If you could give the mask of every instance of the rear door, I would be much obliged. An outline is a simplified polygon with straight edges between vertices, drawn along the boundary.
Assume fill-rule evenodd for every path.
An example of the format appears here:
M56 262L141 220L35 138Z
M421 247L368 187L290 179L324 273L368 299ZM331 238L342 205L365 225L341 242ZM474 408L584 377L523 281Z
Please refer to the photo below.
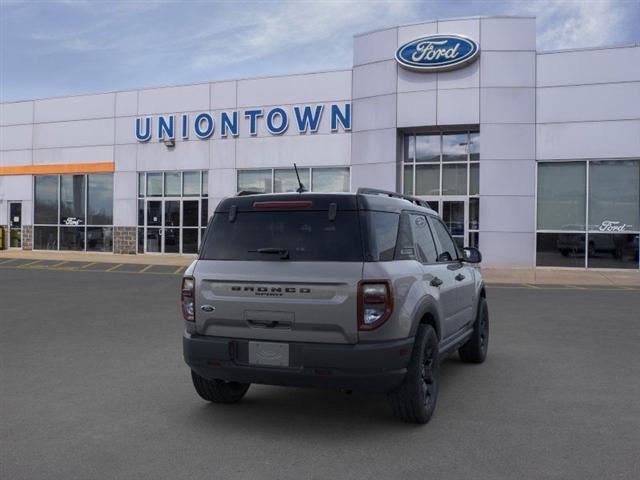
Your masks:
M239 211L232 213L216 213L209 227L201 255L195 270L196 284L196 327L199 334L225 337L279 341L333 343L355 343L357 339L357 286L362 277L362 243L357 211L314 210L305 206L290 209L282 202L272 202L274 206L252 211Z
M437 262L438 252L426 215L417 213L409 213L406 218L413 238L415 259L421 262L424 273L425 290L432 293L438 300L442 310L443 320L442 324L443 332L445 338L453 332L453 326L457 312L456 286L453 272L449 269L447 264Z

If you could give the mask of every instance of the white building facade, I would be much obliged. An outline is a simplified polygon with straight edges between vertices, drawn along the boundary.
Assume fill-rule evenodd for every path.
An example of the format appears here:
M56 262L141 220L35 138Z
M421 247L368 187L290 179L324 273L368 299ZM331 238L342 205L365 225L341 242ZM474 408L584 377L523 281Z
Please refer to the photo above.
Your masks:
M0 220L7 246L26 249L96 251L123 253L195 253L208 218L221 198L246 190L273 192L296 190L292 165L298 165L303 183L312 191L354 191L361 186L397 191L426 199L442 216L460 245L477 245L483 253L485 266L518 267L639 268L640 200L640 45L537 53L534 17L476 17L425 22L355 35L353 68L346 70L154 88L0 104ZM409 70L396 59L398 49L411 41L435 35L463 36L477 45L479 54L456 69L435 72Z

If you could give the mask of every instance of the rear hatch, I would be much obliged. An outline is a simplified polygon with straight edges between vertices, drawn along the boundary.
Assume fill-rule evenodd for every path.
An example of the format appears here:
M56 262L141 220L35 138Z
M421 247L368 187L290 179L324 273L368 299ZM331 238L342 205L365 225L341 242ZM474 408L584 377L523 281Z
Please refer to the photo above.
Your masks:
M205 236L203 247L194 272L196 280L196 328L198 333L205 335L262 340L329 343L357 343L357 286L362 277L363 260L361 231L355 196L302 194L292 195L238 197L225 200L218 208Z

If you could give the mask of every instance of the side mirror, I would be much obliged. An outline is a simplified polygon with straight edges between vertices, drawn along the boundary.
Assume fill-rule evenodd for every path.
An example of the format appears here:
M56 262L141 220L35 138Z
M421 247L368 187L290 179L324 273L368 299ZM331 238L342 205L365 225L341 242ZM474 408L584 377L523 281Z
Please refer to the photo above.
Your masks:
M473 247L465 247L463 250L463 261L470 263L479 263L482 261L482 257L481 253L477 248Z

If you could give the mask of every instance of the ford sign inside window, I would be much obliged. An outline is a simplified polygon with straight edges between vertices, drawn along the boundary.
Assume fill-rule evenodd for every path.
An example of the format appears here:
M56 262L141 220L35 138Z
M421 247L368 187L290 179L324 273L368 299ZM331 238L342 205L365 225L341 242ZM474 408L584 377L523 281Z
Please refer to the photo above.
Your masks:
M460 35L446 34L436 34L416 39L401 46L396 53L396 60L403 67L410 70L427 72L444 71L462 67L472 62L478 57L480 49L478 45L474 40Z

